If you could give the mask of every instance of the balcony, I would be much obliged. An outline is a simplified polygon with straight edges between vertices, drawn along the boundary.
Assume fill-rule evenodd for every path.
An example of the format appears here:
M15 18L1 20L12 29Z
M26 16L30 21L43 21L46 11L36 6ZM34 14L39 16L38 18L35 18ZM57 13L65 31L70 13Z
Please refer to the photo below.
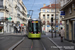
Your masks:
M18 16L21 20L23 18L19 15L21 14L17 14L17 18Z
M65 3L63 2L64 3L60 9L61 10L62 10L71 4L70 3L74 2L73 1L75 2L74 0L70 0ZM61 2L61 4L62 4L62 3Z
M25 17L25 15L24 11L21 11L21 12Z
M5 8L6 12L9 12L9 10L6 5Z
M21 19L24 21L26 21L26 19L24 18Z

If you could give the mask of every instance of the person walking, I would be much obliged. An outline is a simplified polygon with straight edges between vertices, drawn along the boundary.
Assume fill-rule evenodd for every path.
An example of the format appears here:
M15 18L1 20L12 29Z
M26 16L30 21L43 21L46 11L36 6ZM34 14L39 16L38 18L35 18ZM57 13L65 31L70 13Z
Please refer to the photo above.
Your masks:
M61 42L63 42L64 33L65 33L62 27L61 28L60 32L61 36Z
M60 35L61 29L59 29L59 33L58 31L60 37L61 37L61 33Z

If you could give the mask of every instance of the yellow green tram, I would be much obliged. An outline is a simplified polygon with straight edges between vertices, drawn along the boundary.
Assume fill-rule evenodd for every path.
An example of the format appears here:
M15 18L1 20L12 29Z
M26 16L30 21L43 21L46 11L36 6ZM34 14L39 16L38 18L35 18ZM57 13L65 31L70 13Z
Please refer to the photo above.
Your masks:
M28 38L41 38L41 20L35 19L30 19L28 22Z

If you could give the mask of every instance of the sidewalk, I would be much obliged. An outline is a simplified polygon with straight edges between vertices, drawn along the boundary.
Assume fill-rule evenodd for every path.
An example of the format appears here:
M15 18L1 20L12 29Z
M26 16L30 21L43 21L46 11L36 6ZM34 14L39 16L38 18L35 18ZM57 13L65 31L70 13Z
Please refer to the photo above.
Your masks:
M65 39L64 42L61 42L61 40L59 36L58 36L55 38L56 37L52 38L50 36L50 38L53 42L55 44L61 49L59 50L75 50L75 43L66 41Z
M1 34L0 35L26 35L26 33L3 33Z

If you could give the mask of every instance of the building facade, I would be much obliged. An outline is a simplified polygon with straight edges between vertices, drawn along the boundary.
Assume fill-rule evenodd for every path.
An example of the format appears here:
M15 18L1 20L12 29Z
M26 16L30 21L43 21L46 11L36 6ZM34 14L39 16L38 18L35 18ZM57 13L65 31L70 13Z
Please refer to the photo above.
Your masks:
M27 20L26 22L26 19L27 15L26 17L27 13L27 12L26 8L23 3L22 0L0 0L0 32L5 33L11 33L15 32L15 30L14 26L15 28L17 23L20 27L21 25L22 24L26 25Z
M64 0L62 1L66 3L61 7L61 9L60 10L65 12L65 14L64 18L61 19L64 21L65 21L65 40L66 40L70 41L75 42L75 0L66 0L67 2L64 1ZM62 3L61 2L61 4L62 4Z
M47 6L44 4L42 8L40 9L39 18L41 19L42 23L43 27L42 25L42 30L46 31L47 33L50 29L51 31L51 19L53 16L53 28L55 31L55 22L56 24L56 31L59 31L60 27L60 13L59 8L60 8L59 4L56 4L56 23L55 20L55 4L51 4Z

